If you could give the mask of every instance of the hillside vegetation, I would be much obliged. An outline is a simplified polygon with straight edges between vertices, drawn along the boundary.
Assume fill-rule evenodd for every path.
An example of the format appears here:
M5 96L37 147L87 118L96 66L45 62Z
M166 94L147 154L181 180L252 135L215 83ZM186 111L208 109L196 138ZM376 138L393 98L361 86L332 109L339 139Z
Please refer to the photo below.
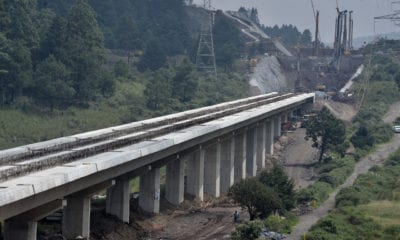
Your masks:
M383 167L374 167L366 174L360 175L352 186L341 190L336 197L336 209L325 218L319 221L317 225L312 228L306 239L399 239L400 233L398 212L400 196L399 182L400 170L400 150L397 150L385 163ZM370 54L366 61L367 70L359 80L354 90L356 96L362 104L358 115L353 121L353 131L350 141L357 149L355 156L356 160L373 150L377 144L390 140L393 134L390 124L383 123L382 119L391 104L399 100L399 59L394 49L400 46L400 41L381 41L366 48L366 53Z
M198 30L189 31L188 26L193 25L200 29L198 20L190 18L182 0L139 1L135 0L117 1L92 1L84 0L52 1L38 0L10 1L0 0L0 149L49 139L75 133L143 119L155 116L217 103L247 96L248 85L243 75L231 70L243 68L237 66L236 60L243 43L237 28L221 14L217 15L215 26L215 44L218 55L217 61L221 67L217 78L197 72L192 62L196 48L198 36ZM191 9L202 14L201 10Z

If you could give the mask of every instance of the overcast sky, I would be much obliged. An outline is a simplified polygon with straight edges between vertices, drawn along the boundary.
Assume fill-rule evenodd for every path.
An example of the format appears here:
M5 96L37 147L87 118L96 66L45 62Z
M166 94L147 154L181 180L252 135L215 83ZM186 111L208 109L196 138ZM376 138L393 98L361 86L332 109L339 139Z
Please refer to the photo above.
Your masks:
M302 31L308 27L314 33L314 18L310 0L213 0L212 3L215 8L226 10L236 10L242 6L249 8L255 6L258 10L261 23L269 26L274 25L291 24L295 25ZM354 37L364 36L396 31L400 30L400 28L395 26L392 22L385 20L377 21L374 29L374 17L384 15L390 14L393 10L400 9L400 4L392 4L393 0L338 0L340 10L353 10L354 22ZM315 9L320 11L320 25L321 37L323 42L333 42L334 34L334 23L336 15L336 0L314 0ZM202 3L204 0L195 0L196 3Z

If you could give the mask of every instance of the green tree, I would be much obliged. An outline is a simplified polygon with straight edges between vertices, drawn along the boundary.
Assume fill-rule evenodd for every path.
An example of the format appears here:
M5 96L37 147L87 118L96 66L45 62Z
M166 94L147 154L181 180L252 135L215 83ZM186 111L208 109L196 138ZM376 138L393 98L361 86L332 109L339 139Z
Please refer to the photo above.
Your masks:
M171 94L170 88L170 84L168 80L165 76L166 75L163 71L159 70L153 76L148 83L144 92L144 94L146 97L146 104L149 109L158 111L163 110L169 105Z
M14 0L12 1L4 1L4 8L7 16L6 17L7 19L5 29L3 30L6 34L7 38L20 41L22 44L30 49L38 47L39 41L39 37L36 28L33 23L33 19L36 12L36 4L37 4L35 0Z
M186 103L192 100L197 89L197 77L195 73L195 69L193 65L188 58L185 58L181 64L180 64L172 81L172 96L177 99L183 103Z
M50 55L54 55L55 57L60 59L62 58L63 50L62 48L65 40L66 28L67 24L66 20L62 17L61 16L58 16L54 17L50 26L42 42L41 43L40 54L40 58L44 60L45 59Z
M71 75L73 82L73 86L76 92L76 98L80 100L85 101L92 99L95 95L97 89L101 88L102 84L100 74L102 73L99 70L104 62L105 58L105 50L103 44L103 35L96 20L96 14L86 0L77 0L72 7L68 17L65 35L65 43L63 49L63 60L66 66L71 69Z
M142 56L138 65L138 69L141 71L145 71L145 70L149 69L153 71L160 69L165 64L166 60L166 55L165 53L158 42L154 39L147 44L146 50L143 56Z
M310 45L312 41L312 35L310 30L309 29L305 29L302 34L301 39L301 43L304 45Z
M262 223L258 221L253 221L249 222L245 222L245 223L238 226L236 228L234 232L232 232L231 237L232 240L255 240L259 238L262 231L262 227L263 227Z
M371 135L367 127L363 126L362 126L358 128L354 135L350 139L352 143L355 147L363 149L367 149L372 146L374 145L375 141L374 137Z
M266 186L260 182L255 178L250 178L241 181L233 185L230 190L229 194L241 207L246 208L250 216L250 220L254 220L258 215L264 216L264 217L268 216L275 211L282 209L282 204L276 192L271 188Z
M50 55L50 56L38 65L35 74L35 97L41 104L46 105L52 108L52 109L57 106L66 106L70 105L72 101L75 94L75 91L71 85L70 78L70 74L65 65L60 62L56 60L54 56Z
M316 117L310 119L306 124L306 135L305 139L307 140L311 138L313 142L312 146L319 149L319 162L321 162L326 151L330 149L334 145L342 144L345 139L345 127L343 122L335 118L325 106L318 114Z
M276 164L270 171L264 171L260 173L259 177L259 181L267 186L272 188L277 193L281 200L284 208L289 211L294 207L295 203L295 198L294 183L287 175L284 171L283 168Z

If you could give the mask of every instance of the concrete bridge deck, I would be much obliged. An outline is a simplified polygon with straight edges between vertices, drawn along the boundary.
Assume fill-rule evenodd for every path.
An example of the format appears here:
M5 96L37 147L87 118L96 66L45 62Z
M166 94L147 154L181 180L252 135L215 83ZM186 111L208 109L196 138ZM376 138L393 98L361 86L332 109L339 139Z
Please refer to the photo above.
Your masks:
M139 204L142 209L155 214L159 211L160 187L159 167L167 166L166 197L169 202L178 205L183 201L184 190L184 177L187 176L186 192L202 200L204 192L217 198L221 192L226 192L233 183L248 176L255 176L256 172L265 166L265 156L273 151L273 138L280 135L280 124L294 111L314 101L314 94L290 94L280 95L274 93L143 121L62 138L3 151L0 151L0 219L5 221L5 239L36 239L36 222L56 209L64 207L63 232L68 239L78 236L89 237L90 231L90 197L97 192L107 189L107 212L116 216L125 222L129 222L129 180L137 176L141 177Z

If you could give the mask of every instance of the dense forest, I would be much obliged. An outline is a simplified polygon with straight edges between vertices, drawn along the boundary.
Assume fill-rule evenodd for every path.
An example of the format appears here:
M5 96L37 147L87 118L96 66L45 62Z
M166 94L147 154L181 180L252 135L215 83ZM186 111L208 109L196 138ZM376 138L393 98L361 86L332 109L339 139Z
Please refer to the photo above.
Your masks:
M288 25L283 25L280 27L276 25L272 27L264 26L262 26L262 28L269 36L274 37L281 38L285 44L292 46L300 45L301 46L311 46L312 40L312 35L309 29L306 29L302 32L299 31L296 26L290 24Z
M312 42L312 35L310 30L306 29L302 32L299 31L296 26L292 25L293 24L285 25L285 24L280 27L276 25L272 27L266 26L261 23L259 19L258 12L257 8L246 8L242 7L238 9L238 13L252 21L260 27L265 33L271 37L276 38L280 38L286 45L291 46L311 46Z
M0 105L13 105L22 95L37 104L52 107L67 107L73 105L85 106L88 102L101 97L111 96L115 89L115 80L118 76L109 68L116 67L121 68L122 64L111 66L106 62L109 57L107 49L117 49L133 55L139 53L139 58L133 67L142 72L148 70L153 72L159 69L172 67L176 74L175 78L182 78L182 73L177 73L182 69L195 72L193 67L187 68L168 64L168 58L179 55L189 57L197 43L197 38L190 35L185 23L189 20L185 10L183 0L165 0L145 1L131 0L109 1L79 0L38 0L0 1L1 26L1 60ZM218 31L216 38L218 61L225 69L232 66L235 56L234 51L241 45L236 28L224 19L218 18L215 27ZM171 84L182 84L171 79ZM180 86L169 86L173 89L180 89ZM184 60L182 64L192 64ZM192 74L193 81L198 82Z
M108 1L74 0L26 0L12 1L0 0L0 149L123 123L212 104L246 96L248 85L245 78L235 64L239 49L244 45L235 26L221 14L217 14L215 25L215 44L219 68L217 78L199 73L193 64L198 42L198 31L189 28L200 24L197 20L188 16L188 7L184 5L183 0L160 0L148 1L130 0Z

